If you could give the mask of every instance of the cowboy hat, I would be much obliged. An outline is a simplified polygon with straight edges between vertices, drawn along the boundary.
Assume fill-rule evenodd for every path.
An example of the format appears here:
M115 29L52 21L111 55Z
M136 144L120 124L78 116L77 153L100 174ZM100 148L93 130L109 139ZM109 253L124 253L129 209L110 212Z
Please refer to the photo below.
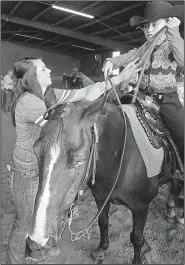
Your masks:
M172 5L168 2L162 1L156 1L152 2L148 2L145 7L144 13L144 17L138 16L132 16L130 20L130 25L133 26L137 26L148 22L157 20L161 18L177 17L179 19L183 22L184 20L184 5Z

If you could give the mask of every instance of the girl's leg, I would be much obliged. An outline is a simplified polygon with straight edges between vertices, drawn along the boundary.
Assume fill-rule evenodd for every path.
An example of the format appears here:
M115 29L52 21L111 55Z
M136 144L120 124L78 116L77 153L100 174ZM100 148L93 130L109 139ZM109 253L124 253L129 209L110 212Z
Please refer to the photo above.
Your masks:
M178 148L179 152L182 162L184 162L184 110L179 100L178 95L177 93L173 93L164 96L163 101L160 105L160 113L166 126L170 132L173 139Z

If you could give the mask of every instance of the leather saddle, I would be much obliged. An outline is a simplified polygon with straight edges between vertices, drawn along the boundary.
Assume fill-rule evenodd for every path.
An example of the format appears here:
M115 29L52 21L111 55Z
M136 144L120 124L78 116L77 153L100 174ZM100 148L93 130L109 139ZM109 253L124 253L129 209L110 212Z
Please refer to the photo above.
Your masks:
M157 149L163 147L165 143L166 148L167 147L167 143L166 143L165 139L168 134L166 127L165 127L161 118L159 114L160 107L156 100L151 97L140 92L139 93L136 103L136 112L138 119L143 127L152 145Z
M168 164L173 167L174 172L177 164L180 171L181 172L183 172L181 159L180 158L177 148L170 134L170 133L164 124L159 114L160 107L157 101L153 98L147 95L146 95L139 91L137 97L135 105L136 107L136 113L137 117L145 132L150 142L154 148L158 149L162 147L164 149L165 153L167 156L169 161ZM131 102L134 92L132 91L122 97L121 99L121 103L124 104L131 104Z
M136 108L136 114L139 121L145 131L150 142L154 148L158 149L164 146L164 141L166 137L167 131L159 114L160 107L156 100L151 97L140 92L138 92L137 99L135 104ZM133 96L133 91L122 97L121 102L123 104L130 104Z

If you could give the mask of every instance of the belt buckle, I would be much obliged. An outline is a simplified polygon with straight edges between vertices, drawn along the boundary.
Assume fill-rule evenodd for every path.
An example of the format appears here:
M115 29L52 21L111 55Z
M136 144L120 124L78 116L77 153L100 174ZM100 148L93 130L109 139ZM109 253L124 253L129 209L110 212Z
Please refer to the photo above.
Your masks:
M145 99L147 104L149 105L153 103L153 98L147 95L146 94Z
M161 94L156 94L158 93L154 94L151 96L155 99L161 100L163 97L163 95Z

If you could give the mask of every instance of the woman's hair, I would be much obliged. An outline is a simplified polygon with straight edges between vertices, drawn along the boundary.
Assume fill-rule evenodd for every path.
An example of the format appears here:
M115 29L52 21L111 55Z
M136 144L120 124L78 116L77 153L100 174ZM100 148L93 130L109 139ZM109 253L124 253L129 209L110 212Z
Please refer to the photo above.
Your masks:
M39 83L37 77L36 68L33 63L34 60L37 60L42 58L32 57L25 57L20 60L14 64L14 69L13 69L16 80L16 82L14 88L14 95L12 104L11 109L12 121L14 126L16 126L15 117L15 111L16 105L20 97L26 92L27 92L31 93L40 98L43 99L42 91Z

